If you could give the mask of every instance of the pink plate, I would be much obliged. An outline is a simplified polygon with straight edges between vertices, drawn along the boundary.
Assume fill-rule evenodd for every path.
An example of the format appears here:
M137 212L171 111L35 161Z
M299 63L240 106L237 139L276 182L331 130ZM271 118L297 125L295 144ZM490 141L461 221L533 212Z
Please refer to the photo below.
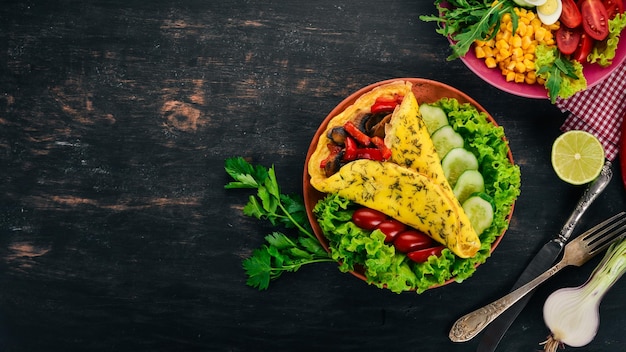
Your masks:
M461 58L465 65L483 80L497 88L515 95L529 98L548 99L548 93L544 86L537 84L532 85L521 83L507 82L499 69L491 69L486 67L484 60L476 58L474 52L471 48L466 55ZM608 67L604 68L596 64L583 64L583 73L586 78L588 89L599 83L613 72L626 58L626 44L624 40L620 40L617 48L615 57L612 64Z

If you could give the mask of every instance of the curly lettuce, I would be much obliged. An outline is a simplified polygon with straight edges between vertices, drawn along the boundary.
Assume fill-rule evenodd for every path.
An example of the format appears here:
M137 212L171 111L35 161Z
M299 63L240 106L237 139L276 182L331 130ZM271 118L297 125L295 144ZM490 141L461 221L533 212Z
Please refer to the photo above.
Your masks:
M447 113L450 125L466 140L466 148L475 154L479 162L479 168L485 180L485 192L493 198L495 208L494 221L480 236L481 248L474 257L464 259L456 256L448 249L444 249L440 257L430 257L426 263L415 263L405 255L395 251L395 247L384 242L385 236L379 230L369 231L359 228L351 221L352 213L359 206L335 194L330 194L318 202L313 211L324 234L328 239L332 258L339 263L339 269L344 272L356 270L363 273L368 283L398 293L411 290L421 293L432 287L443 284L450 279L461 282L470 277L475 271L478 264L484 263L490 254L492 244L508 227L508 216L516 199L520 193L521 176L519 167L509 162L508 147L503 128L490 122L486 114L478 112L471 104L461 104L455 99L444 98L435 103Z
M583 65L577 61L572 61L562 55L556 47L543 45L538 45L535 51L536 58L535 64L538 76L545 80L545 86L548 92L551 102L554 103L558 97L566 99L572 96L577 92L587 88L587 82L583 72Z
M603 67L610 66L616 54L616 50L620 39L620 33L626 26L626 13L622 13L616 15L613 19L609 20L609 33L606 39L596 44L591 52L587 57L587 61L591 63L596 63Z

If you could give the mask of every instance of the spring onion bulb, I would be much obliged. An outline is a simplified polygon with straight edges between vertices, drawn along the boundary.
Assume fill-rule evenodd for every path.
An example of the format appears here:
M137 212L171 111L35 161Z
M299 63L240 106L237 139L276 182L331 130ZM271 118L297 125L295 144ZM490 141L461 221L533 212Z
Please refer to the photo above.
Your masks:
M611 245L604 257L584 284L578 287L570 287L557 290L548 297L544 305L543 312L544 321L552 333L544 344L544 351L556 351L559 346L564 344L573 347L578 347L586 345L592 341L597 332L599 324L599 304L605 294L626 271L626 238Z

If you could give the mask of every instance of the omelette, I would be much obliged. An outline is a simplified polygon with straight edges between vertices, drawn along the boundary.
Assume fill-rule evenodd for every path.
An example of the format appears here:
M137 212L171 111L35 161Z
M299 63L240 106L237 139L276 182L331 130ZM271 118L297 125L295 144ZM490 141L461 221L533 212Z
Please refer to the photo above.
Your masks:
M473 257L480 248L480 240L467 215L456 198L444 174L440 159L421 116L410 82L396 81L375 88L364 94L342 112L330 120L325 132L320 137L308 164L311 185L322 193L335 193L358 204L381 212L428 235L436 241L444 245L461 258ZM364 117L372 119L373 114L371 108L381 99L385 101L395 100L399 102L394 109L383 117L377 117L377 125L383 125L384 147L391 151L389 158L365 157L347 161L331 147L333 131L351 121L362 126ZM335 169L329 172L328 161L341 161Z

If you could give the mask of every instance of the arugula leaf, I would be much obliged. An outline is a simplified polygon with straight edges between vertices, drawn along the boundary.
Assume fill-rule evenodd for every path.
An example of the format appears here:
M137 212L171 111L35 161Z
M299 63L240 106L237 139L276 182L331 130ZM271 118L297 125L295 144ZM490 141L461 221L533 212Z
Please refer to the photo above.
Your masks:
M242 265L248 277L246 284L261 290L267 289L271 281L281 276L283 272L295 272L303 265L313 263L334 261L325 250L313 234L307 218L303 201L300 196L283 194L280 190L273 165L269 170L262 166L253 166L241 157L225 159L225 170L235 181L226 184L225 189L248 188L257 188L257 195L250 195L248 202L243 209L243 214L260 219L268 219L274 227L279 224L289 229L295 228L299 231L292 238L280 232L275 232L265 237L265 244L253 251L251 256L243 260Z
M437 0L435 3L440 16L427 15L423 15L419 17L422 21L429 22L437 22L439 27L436 31L454 42L451 46L453 53L446 59L450 61L463 56L468 52L472 44L477 40L487 40L497 33L499 29L502 16L507 13L511 15L513 26L513 33L517 29L518 17L514 10L515 5L510 0L496 1L489 0L477 1L464 0L456 1L449 1Z

